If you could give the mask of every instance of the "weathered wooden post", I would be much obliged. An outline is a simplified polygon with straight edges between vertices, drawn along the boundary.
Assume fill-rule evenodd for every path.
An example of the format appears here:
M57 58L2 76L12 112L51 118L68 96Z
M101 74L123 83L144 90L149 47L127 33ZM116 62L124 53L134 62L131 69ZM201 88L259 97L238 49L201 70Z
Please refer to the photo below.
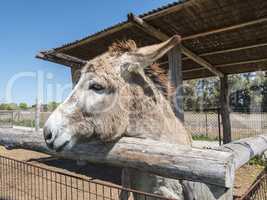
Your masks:
M76 85L79 80L80 72L80 67L76 66L72 66L71 69L71 74L73 87Z
M38 132L40 128L40 104L38 96L36 99L35 114L35 131Z
M220 78L220 95L221 113L223 129L223 143L225 144L231 142L231 126L229 108L228 88L228 79L227 75L224 75L224 76Z
M174 107L174 111L178 119L179 119L183 122L184 122L184 118L183 101L183 85L182 66L182 58L181 45L177 45L175 48L171 49L169 53L168 54L169 74L170 80L172 84L175 88L175 92L172 97L171 95L171 100L175 102L173 102Z

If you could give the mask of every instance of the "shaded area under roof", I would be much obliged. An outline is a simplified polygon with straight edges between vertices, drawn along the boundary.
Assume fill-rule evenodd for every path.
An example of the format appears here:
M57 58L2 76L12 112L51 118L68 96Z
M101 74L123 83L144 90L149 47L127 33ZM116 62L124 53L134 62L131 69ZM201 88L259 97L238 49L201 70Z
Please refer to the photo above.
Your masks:
M267 70L267 0L261 0L187 0L173 3L139 16L146 22L170 37L175 34L181 35L183 39L183 45L190 50L203 58L223 73L227 74L247 72L262 70ZM61 53L83 60L88 60L106 51L112 42L124 39L134 39L139 46L143 46L158 43L158 39L146 33L130 21L126 21L80 40L62 46L46 52L42 52L40 58L67 65L66 57L58 58L53 57L55 53ZM212 76L212 73L190 59L183 57L183 73L184 79L191 79ZM164 63L163 67L167 69L168 65L167 58L163 58L160 62Z

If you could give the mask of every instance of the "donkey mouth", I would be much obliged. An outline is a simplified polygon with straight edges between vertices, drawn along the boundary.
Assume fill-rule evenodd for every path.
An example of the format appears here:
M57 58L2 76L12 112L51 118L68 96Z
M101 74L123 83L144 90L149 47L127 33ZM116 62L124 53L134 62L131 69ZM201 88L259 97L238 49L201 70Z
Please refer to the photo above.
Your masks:
M69 141L65 141L61 146L55 147L54 148L56 152L59 152L64 150L66 146L71 142Z

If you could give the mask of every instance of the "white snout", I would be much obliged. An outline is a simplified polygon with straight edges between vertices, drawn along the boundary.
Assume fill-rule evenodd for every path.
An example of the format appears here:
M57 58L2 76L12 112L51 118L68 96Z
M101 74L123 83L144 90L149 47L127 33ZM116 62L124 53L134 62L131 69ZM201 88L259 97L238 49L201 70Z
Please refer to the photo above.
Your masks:
M53 150L60 151L70 149L73 147L76 142L70 131L65 125L66 124L66 120L60 111L61 110L57 110L52 113L52 114L47 121L44 127L43 132L45 141L48 147Z

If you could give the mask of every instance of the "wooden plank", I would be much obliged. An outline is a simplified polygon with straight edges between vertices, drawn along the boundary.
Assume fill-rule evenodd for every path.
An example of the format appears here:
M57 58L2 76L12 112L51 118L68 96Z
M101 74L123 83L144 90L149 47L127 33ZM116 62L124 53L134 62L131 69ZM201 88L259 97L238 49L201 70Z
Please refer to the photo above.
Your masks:
M40 127L40 103L38 95L36 99L35 114L35 131L38 132Z
M263 18L262 18L246 22L234 25L224 27L217 29L211 30L204 32L188 36L183 37L182 39L183 41L195 39L197 38L206 36L223 32L230 31L242 28L246 28L245 27L254 25L267 22L267 18L265 17Z
M64 66L79 67L84 66L87 62L88 61L80 59L76 57L75 57L62 53L58 53L54 51L49 51L45 52L41 52L36 55L36 59L37 58L45 60L48 60L56 63L66 65Z
M129 14L128 15L128 20L135 24L147 33L156 38L162 41L169 39L169 36L163 33L152 26L146 22L142 19L138 17L131 13ZM181 46L182 53L188 57L193 60L197 63L206 68L216 75L220 77L223 77L223 73L214 67L208 62L191 51L185 47L183 46Z
M266 62L267 62L267 58L264 58L260 59L248 60L236 62L231 63L227 63L218 65L215 66L219 68L226 67L236 65L241 65L253 63Z
M231 128L229 108L229 104L228 89L228 78L226 74L223 78L220 78L220 99L221 113L223 129L223 143L225 144L231 142Z
M214 74L220 77L223 77L224 76L222 72L218 70L215 66L212 65L204 59L200 57L191 51L184 47L182 47L183 54L185 55L194 61L210 71Z
M78 82L81 74L80 70L82 69L78 67L71 67L71 73L72 79L73 89L74 87Z
M263 134L265 135L259 135L259 136L242 139L226 144L218 148L218 150L229 152L233 153L234 157L235 169L238 169L245 164L252 158L257 155L262 155L265 151L266 153L267 141L267 134Z
M93 143L78 145L72 151L60 152L55 152L48 149L40 132L34 132L12 129L0 128L0 144L10 149L22 148L46 153L57 156L77 160L85 160L91 162L104 163L139 169L145 171L172 178L183 179L188 179L194 181L199 181L224 187L230 186L231 179L234 169L237 169L247 162L253 157L261 154L267 150L267 134L240 140L218 147L217 150L197 149L175 144L168 144L157 141L134 138L122 138L115 144L109 144Z
M215 65L216 68L222 68L230 66L239 65L250 64L263 62L267 62L267 58L264 58L262 59L248 60L236 62L231 63L227 63L218 65ZM205 69L204 67L194 67L196 68L189 69L185 69L181 72L186 73L199 71ZM162 63L164 64L168 63L166 62Z
M127 168L127 167L141 170L147 172L170 178L195 181L216 185L227 188L231 188L233 184L234 172L233 157L231 153L219 151L193 148L176 144L163 143L163 142L146 139L132 138L123 138L119 140L114 144L106 144L94 142L86 144L82 144L78 145L70 151L58 152L50 151L47 147L41 133L10 129L6 129L0 128L0 144L5 146L10 149L19 148L28 149L36 151L43 152L60 157L77 160L83 160L95 163L103 163L117 166Z
M197 68L187 69L183 70L183 73L193 72L198 71L205 69L204 67L195 67Z
M241 51L244 50L257 48L267 46L267 43L260 43L262 44L258 44L246 46L234 48L227 49L216 51L204 53L199 54L199 56L208 56L221 54L233 52L237 51ZM188 57L184 57L183 60L187 60L189 59Z
M175 94L171 96L171 100L173 100L174 110L175 113L178 119L182 122L184 122L184 118L183 99L183 83L182 68L181 49L181 45L180 45L170 50L170 52L168 54L169 74L172 85L176 88L176 90Z

